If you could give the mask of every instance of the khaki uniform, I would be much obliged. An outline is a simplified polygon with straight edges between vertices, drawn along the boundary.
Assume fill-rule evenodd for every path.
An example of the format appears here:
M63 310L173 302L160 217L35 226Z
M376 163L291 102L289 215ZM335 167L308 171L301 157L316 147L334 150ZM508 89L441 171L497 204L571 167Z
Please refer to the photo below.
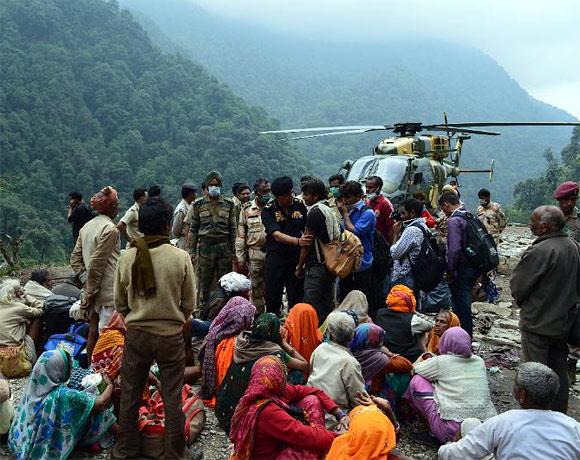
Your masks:
M199 282L199 297L198 308L204 308L211 293L217 286L218 279L231 271L231 257L235 252L236 228L235 224L234 205L232 199L221 196L215 201L202 197L196 200L191 207L185 220L189 223L189 253L197 255L197 270Z
M250 277L252 285L252 300L259 313L265 312L265 291L264 270L266 234L265 228L261 219L261 210L255 199L250 202L243 204L240 213L235 247L237 260L239 264L249 263Z
M122 222L126 225L126 231L131 241L132 239L139 238L143 238L143 233L139 232L138 221L139 205L135 202L126 212L120 220ZM131 247L130 241L128 241L126 245L127 249Z
M477 211L477 215L479 219L483 224L490 235L492 235L498 245L500 241L500 236L507 224L507 219L499 203L491 202L487 207L479 206Z
M564 230L569 236L579 242L580 242L580 220L579 215L578 217L579 212L578 208L575 208L572 214L566 218L566 222Z
M187 248L187 230L188 224L186 221L186 217L191 206L187 202L185 199L182 199L180 203L176 207L174 211L172 223L172 230L171 232L172 238L178 238L177 247L184 250L188 249Z

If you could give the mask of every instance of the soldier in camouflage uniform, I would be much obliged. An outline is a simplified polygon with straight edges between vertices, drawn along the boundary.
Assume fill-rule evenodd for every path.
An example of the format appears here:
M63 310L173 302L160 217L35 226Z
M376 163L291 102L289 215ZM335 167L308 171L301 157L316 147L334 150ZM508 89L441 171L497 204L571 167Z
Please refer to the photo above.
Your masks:
M477 211L477 215L479 219L483 224L489 233L494 239L497 245L501 240L500 238L501 234L507 225L507 219L499 203L491 202L491 195L488 189L481 189L478 193L480 204Z
M266 236L266 231L261 219L261 214L262 210L272 197L270 190L270 182L266 179L258 179L254 185L255 199L242 205L238 226L236 242L236 254L239 270L245 273L249 272L252 285L252 300L259 313L265 312L265 299L264 264L266 252L265 248Z
M199 305L204 309L211 292L216 288L219 278L231 271L235 260L235 244L236 232L233 200L221 195L222 176L213 170L206 177L202 186L204 190L204 197L195 200L186 219L189 223L189 234L188 241L190 254L193 262L197 264L197 268L199 283Z

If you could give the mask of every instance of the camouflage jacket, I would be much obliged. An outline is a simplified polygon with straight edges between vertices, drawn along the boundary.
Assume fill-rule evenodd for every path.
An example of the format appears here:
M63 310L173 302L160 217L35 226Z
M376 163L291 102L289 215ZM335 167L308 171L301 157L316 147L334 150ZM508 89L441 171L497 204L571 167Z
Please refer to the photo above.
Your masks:
M236 228L235 224L234 205L232 199L226 197L220 196L217 201L212 201L204 197L198 198L191 206L185 221L189 224L189 249L191 253L195 253L200 239L221 240L227 240L228 244L233 252L235 248Z
M491 202L487 207L479 206L477 211L477 215L479 219L484 225L490 235L498 235L502 233L507 224L507 219L499 203Z
M579 212L578 208L575 208L572 214L566 218L566 222L564 230L568 235L580 243L580 220L578 216Z
M236 245L236 256L241 263L247 260L247 248L263 248L266 241L266 231L261 219L261 209L256 202L256 200L242 204L237 230Z

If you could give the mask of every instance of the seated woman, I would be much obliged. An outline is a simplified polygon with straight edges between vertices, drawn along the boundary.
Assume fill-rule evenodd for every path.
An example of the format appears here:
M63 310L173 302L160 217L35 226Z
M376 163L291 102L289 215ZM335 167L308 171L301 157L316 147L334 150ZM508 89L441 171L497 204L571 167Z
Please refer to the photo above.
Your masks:
M309 304L300 303L291 308L282 330L283 338L309 363L313 351L322 341L322 334L318 327L318 316L315 309ZM301 384L306 382L310 371L309 366L303 373L295 370L290 370L289 375L289 382L296 384Z
M385 332L380 326L373 324L361 324L355 329L355 333L350 345L350 349L356 359L360 363L367 393L374 395L378 395L387 399L392 407L396 407L397 400L402 397L408 386L413 368L413 364L402 356L391 353L383 344Z
M438 346L441 335L447 330L452 327L460 327L460 321L457 315L449 310L441 310L436 316L433 328L428 335L427 352L435 354L438 354Z
M384 460L397 458L390 454L396 446L396 434L394 425L380 407L369 401L369 405L360 405L354 408L349 414L350 422L348 432L335 439L326 458L334 460L357 460L361 459Z
M494 454L500 459L526 459L531 458L544 459L580 459L580 424L572 418L549 408L558 391L559 379L554 371L541 363L528 362L521 364L515 376L514 395L521 408L508 411L489 419L482 424L480 422L471 430L459 441L440 447L438 452L440 460L459 460L471 458L483 459Z
M427 433L415 434L415 441L435 445L437 440L441 443L453 440L458 432L461 422L467 418L474 417L486 419L497 414L490 396L485 363L480 357L472 355L470 336L461 327L452 327L442 334L439 344L439 354L414 365L414 375L411 380L406 396L410 403L424 418L436 440Z
M376 323L385 330L385 338L384 345L392 352L402 355L410 361L415 362L420 355L425 351L424 338L424 334L433 328L431 323L417 315L415 311L416 307L416 301L412 290L404 285L397 284L392 288L387 297L386 302L387 308L382 308L377 311Z
M324 411L330 412L339 420L346 422L347 417L324 392L314 388L287 384L287 370L283 362L275 356L267 356L259 359L252 368L249 385L236 409L231 421L230 438L234 445L234 452L231 458L238 460L252 459L257 460L264 460L292 458L307 460L316 460L330 448L337 434L324 429Z
M116 420L109 407L112 393L112 385L108 385L100 396L96 397L90 394L68 388L66 384L72 370L72 359L63 349L44 352L40 357L34 367L26 388L18 407L9 434L9 448L18 460L63 460L68 458L75 446L92 446L99 442L102 447L109 447L113 437L106 436Z
M243 331L251 329L256 309L248 300L242 297L231 298L212 323L200 351L199 359L202 364L201 395L210 407L215 407L216 400L215 395L233 360L235 340L236 336Z
M3 282L0 288L0 371L8 378L23 377L29 374L37 356L35 343L39 341L42 329L41 317L43 313L41 302L25 294L18 280L10 279Z
M343 411L348 411L357 405L357 392L364 392L364 382L360 365L356 358L352 355L348 347L354 335L355 324L353 318L343 312L333 312L327 317L330 342L325 342L315 349L311 358L311 372L308 381L308 385L321 389L332 398ZM329 428L334 426L333 420L327 420Z
M348 312L350 314L356 315L356 319L355 321L357 325L364 323L373 322L368 314L368 307L369 309L368 301L365 294L362 291L354 290L349 292L340 304L334 311ZM327 320L320 327L322 334L326 334L327 324Z
M218 391L215 412L217 418L224 431L229 432L231 418L237 405L247 389L252 368L256 361L263 356L272 355L276 356L284 361L290 369L296 370L300 374L309 370L309 363L290 345L280 336L280 320L274 313L263 313L255 320L252 331L245 331L238 335L235 341L235 347L233 361L228 370Z

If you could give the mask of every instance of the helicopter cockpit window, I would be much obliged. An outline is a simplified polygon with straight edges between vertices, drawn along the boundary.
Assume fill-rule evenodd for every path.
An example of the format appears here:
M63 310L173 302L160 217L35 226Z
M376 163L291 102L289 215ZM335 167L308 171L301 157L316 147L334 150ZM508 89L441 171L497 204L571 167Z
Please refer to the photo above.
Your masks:
M376 162L376 158L372 157L367 159L363 158L356 160L348 172L347 180L352 180L359 181L373 174L374 166Z
M406 158L388 157L390 158L384 158L380 160L377 170L375 174L379 176L383 179L383 192L389 194L395 192L401 188L406 180L407 168L408 163Z

